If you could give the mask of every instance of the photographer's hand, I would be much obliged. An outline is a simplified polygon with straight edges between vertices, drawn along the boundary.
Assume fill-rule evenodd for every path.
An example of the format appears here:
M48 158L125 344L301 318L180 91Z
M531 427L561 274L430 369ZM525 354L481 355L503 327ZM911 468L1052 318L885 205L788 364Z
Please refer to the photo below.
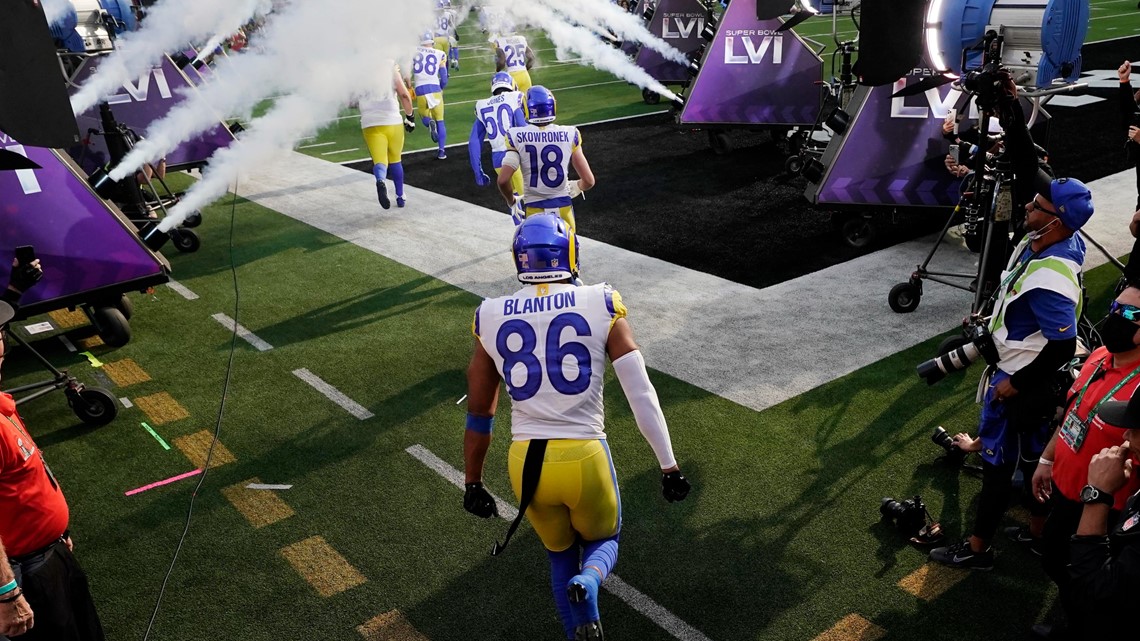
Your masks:
M1135 238L1140 238L1140 209L1134 213L1134 215L1130 223L1129 228L1131 235Z
M1117 68L1118 78L1121 83L1130 83L1130 76L1132 64L1130 61L1126 60Z
M952 440L955 446L960 450L964 452L976 452L981 450L982 448L981 440L972 438L967 433L959 433L954 436Z
M1129 127L1128 134L1128 140L1134 142L1140 142L1140 127L1134 126L1134 125Z
M1053 469L1053 465L1049 464L1039 463L1032 478L1032 488L1034 498L1040 503L1044 503L1051 497Z
M949 134L953 131L955 118L951 115L947 115L943 122L942 126L942 130L943 134Z
M8 289L13 291L18 294L22 294L38 282L43 276L43 271L38 258L25 265L21 265L18 259L13 259L12 270L9 279Z
M1128 444L1103 449L1093 457L1089 465L1088 478L1088 484L1106 492L1114 493L1124 486L1133 473L1133 467Z
M1004 378L994 386L994 399L1000 402L1004 402L1013 396L1017 395L1018 391L1012 384L1009 378Z

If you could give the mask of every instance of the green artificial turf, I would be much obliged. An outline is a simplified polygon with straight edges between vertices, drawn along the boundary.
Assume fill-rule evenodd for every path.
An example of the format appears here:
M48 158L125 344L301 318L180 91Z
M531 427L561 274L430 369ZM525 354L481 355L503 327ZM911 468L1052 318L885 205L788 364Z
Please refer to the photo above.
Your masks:
M105 364L131 357L153 380L111 390L130 399L167 391L191 416L153 428L168 441L216 426L232 337L211 315L224 312L275 347L260 353L238 338L221 429L221 442L238 460L210 471L196 500L193 521L151 638L160 641L210 637L256 641L298 638L358 640L354 627L385 611L398 610L428 639L559 639L560 629L549 597L546 556L526 524L507 553L494 559L487 553L507 523L475 519L461 509L461 492L404 450L419 443L458 469L462 466L464 370L473 343L468 328L477 297L238 198L232 251L241 303L236 311L229 248L229 200L206 209L199 253L169 255L176 279L201 297L190 302L165 286L135 296L130 345L92 350ZM885 629L889 639L1019 639L1055 598L1035 556L1003 540L995 572L971 574L934 602L921 601L896 587L899 580L924 564L926 555L879 518L879 498L921 494L952 537L964 533L979 485L978 478L935 462L940 450L928 440L932 429L971 430L978 415L972 400L978 368L929 388L914 375L914 365L932 355L940 336L760 413L664 375L652 372L680 461L695 487L687 502L670 505L661 498L656 467L615 381L607 374L607 426L622 491L624 526L618 575L713 640L811 640L848 614L857 613ZM166 452L139 424L149 419L136 407L122 410L114 424L95 429L79 426L58 392L20 407L67 493L76 543L110 639L141 638L183 524L195 479L126 497L124 491L193 469L177 448ZM278 553L282 547L319 534L368 579L366 583L329 598L320 597ZM253 477L294 487L278 493L296 515L255 530L219 492ZM616 598L605 593L600 601L608 635L615 639L665 639L668 635ZM510 498L505 464L509 418L505 400L485 476L490 491ZM351 417L290 373L304 367L376 414L364 422ZM84 359L48 337L36 343L48 357L90 384L99 376ZM17 349L5 365L5 387L42 377ZM1103 310L1115 275L1103 266L1088 275L1093 310ZM969 616L982 602L1001 609L1002 617ZM779 361L795 362L795 345ZM629 314L636 332L638 309Z

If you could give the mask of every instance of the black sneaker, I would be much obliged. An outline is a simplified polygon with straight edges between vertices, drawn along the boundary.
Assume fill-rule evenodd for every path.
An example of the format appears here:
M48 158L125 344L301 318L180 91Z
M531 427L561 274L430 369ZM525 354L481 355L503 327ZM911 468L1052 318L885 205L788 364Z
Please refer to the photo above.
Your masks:
M387 193L386 183L382 180L376 182L377 193L379 202L382 208L386 210L391 207L391 203Z
M986 571L992 570L994 554L991 548L979 553L972 551L968 539L950 546L936 548L931 551L929 556L930 560L954 567Z
M575 641L604 641L604 638L600 621L595 621L589 623L580 625L575 628Z
M1012 526L1004 528L1003 532L1013 542L1028 546L1031 552L1038 557L1042 556L1042 539L1031 536L1028 528L1024 526Z

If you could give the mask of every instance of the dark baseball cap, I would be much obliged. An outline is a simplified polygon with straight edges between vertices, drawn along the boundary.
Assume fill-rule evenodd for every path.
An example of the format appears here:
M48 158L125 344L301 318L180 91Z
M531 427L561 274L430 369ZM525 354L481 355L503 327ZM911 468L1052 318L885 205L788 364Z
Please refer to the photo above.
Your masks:
M1098 415L1108 424L1125 429L1140 429L1140 393L1134 393L1129 401L1108 401L1100 408Z

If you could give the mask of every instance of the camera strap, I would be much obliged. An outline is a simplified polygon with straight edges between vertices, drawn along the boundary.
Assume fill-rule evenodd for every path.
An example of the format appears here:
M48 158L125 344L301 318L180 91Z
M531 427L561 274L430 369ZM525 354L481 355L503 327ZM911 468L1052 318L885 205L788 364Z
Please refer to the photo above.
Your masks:
M528 445L523 464L521 484L520 502L518 513L509 527L503 542L496 541L491 552L492 556L498 556L506 547L524 517L525 513L535 494L541 473L548 443L548 439L532 439Z

